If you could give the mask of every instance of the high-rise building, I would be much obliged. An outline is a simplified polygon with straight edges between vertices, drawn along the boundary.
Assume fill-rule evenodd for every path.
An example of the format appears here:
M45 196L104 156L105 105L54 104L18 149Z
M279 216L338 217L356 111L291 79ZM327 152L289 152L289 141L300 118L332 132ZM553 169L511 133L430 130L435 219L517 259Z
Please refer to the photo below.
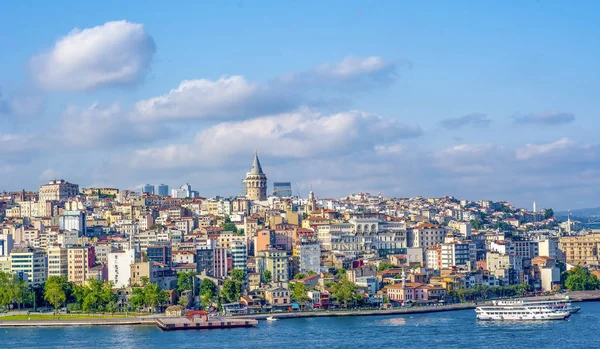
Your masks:
M476 260L476 248L475 243L468 241L457 241L450 243L441 243L441 268L461 267L459 266L466 267L469 269L473 268Z
M108 280L114 283L113 288L119 288L129 286L130 270L130 266L135 263L135 249L127 249L129 250L120 251L108 254Z
M182 185L179 189L172 189L171 192L171 196L174 198L188 198L193 197L193 195L192 190L190 185L186 183L187 184Z
M76 246L68 249L68 281L78 285L83 285L88 279L89 269L93 267L95 260L95 250L93 246Z
M150 184L146 184L142 186L142 193L153 194L154 194L154 186Z
M228 273L228 249L223 247L215 247L214 250L214 257L213 261L214 265L213 272L213 276L217 278L224 278Z
M78 195L79 191L79 187L77 184L73 184L61 179L62 180L53 180L46 184L40 186L39 195L39 202L54 201L63 201L70 197L74 197Z
M164 264L170 267L172 266L172 248L169 243L156 242L156 243L149 245L146 250L147 257L148 261Z
M35 286L43 284L46 280L47 270L47 254L42 250L29 247L23 248L14 248L11 252L11 273L20 275L30 286Z
M48 276L68 277L68 256L67 249L63 247L59 246L52 246L47 249L48 257Z
M292 192L291 183L289 182L274 182L273 185L273 196L282 197L290 197L292 196Z
M214 273L214 261L215 257L214 254L215 252L212 246L202 246L196 249L196 259L197 273L207 272L205 273L213 277Z
M258 271L262 275L265 270L271 271L272 281L275 282L289 282L289 257L285 251L277 250L267 250L265 251L260 251L256 252L256 258Z
M168 185L162 184L161 184L157 186L157 194L161 196L168 196L169 194L169 189Z
M246 272L247 270L247 248L245 243L241 241L237 240L231 242L231 250L233 265L233 269L240 269Z
M263 201L267 199L267 178L261 167L258 156L256 151L254 159L252 166L250 170L246 175L246 189L248 199L254 201Z

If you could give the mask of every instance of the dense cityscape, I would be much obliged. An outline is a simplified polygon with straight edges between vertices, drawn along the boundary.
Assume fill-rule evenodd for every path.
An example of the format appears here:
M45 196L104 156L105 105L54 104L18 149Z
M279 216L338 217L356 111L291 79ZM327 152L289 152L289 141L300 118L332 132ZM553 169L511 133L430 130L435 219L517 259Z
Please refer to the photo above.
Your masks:
M167 185L144 185L138 192L113 188L82 188L61 178L41 185L38 192L7 192L0 195L0 307L9 310L47 308L59 312L163 312L198 309L230 315L285 311L312 311L341 308L386 308L448 304L499 297L568 290L589 290L598 288L600 235L583 229L569 217L561 223L550 208L516 208L508 202L470 201L451 197L429 198L392 198L358 192L339 199L322 198L312 191L305 199L294 195L291 182L275 182L270 193L267 177L256 153L238 196L205 198L186 184L170 191Z

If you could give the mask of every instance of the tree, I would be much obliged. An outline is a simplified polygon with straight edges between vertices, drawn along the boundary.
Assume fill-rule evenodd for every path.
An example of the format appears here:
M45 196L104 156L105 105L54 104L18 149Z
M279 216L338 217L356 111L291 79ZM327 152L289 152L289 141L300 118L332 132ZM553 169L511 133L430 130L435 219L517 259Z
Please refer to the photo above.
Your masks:
M116 312L119 306L119 304L115 301L110 301L110 302L106 304L105 310L110 313L113 314Z
M302 307L308 300L308 290L307 290L305 285L301 282L296 282L291 295L293 299L295 299Z
M187 272L179 272L177 275L177 290L178 292L182 292L188 290L193 290L194 278L197 272L191 271Z
M377 269L379 271L383 271L389 269L395 268L397 266L395 265L390 263L384 262L382 263L380 263Z
M296 280L302 279L306 277L306 274L302 273L297 273L294 277L294 279L298 279Z
M548 208L550 209L546 209L545 212L544 217L545 219L549 219L554 217L554 213L552 208Z
M264 270L262 274L263 279L265 283L270 283L272 280L272 275L271 271L267 270Z
M143 293L144 297L144 301L147 306L151 308L155 308L163 304L168 298L168 294L164 291L160 290L159 285L155 283L151 283L144 287Z
M150 281L149 277L145 276L143 276L140 278L141 286L144 287L150 283Z
M233 271L232 269L231 275L232 279L239 282L245 282L246 277L246 273L241 269L234 269Z
M567 278L565 282L565 286L571 291L593 290L598 288L600 283L598 279L595 275L591 275L587 270L582 267L578 265L573 268L567 272Z
M229 279L224 281L221 292L221 294L225 300L229 303L235 302L239 300L241 293L242 282Z
M207 298L212 299L217 296L218 292L218 289L216 284L209 279L203 279L199 287L199 294L201 297L204 296L209 297Z
M342 302L347 309L349 301L353 300L356 292L356 286L351 281L346 278L342 278L338 283L334 284L333 296L339 301L337 302Z
M133 288L132 295L129 299L129 302L132 308L136 310L139 310L145 303L144 289L139 287Z
M0 306L7 308L9 304L17 303L21 303L24 301L24 297L27 290L26 282L18 278L18 276L3 272L0 271Z
M484 229L484 226L481 220L475 220L475 219L470 221L472 229L476 230L480 230Z
M311 270L310 270L306 273L309 275L314 275L317 273L315 272Z
M225 222L221 224L221 228L225 231L230 231L234 233L237 233L237 228L235 224L230 222Z
M67 299L65 291L64 283L67 283L67 281L64 277L54 276L49 276L44 286L44 299L48 301L56 309L60 308L61 305L66 302Z

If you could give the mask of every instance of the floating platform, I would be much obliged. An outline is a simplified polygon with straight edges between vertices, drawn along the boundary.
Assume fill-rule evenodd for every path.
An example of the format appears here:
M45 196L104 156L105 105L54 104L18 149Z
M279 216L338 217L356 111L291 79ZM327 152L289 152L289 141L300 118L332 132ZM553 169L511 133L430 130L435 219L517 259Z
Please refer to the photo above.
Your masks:
M156 323L158 327L165 331L176 330L213 329L239 328L246 327L254 327L258 324L258 320L242 318L229 318L214 316L209 316L205 313L189 313L182 317L169 317L156 319Z

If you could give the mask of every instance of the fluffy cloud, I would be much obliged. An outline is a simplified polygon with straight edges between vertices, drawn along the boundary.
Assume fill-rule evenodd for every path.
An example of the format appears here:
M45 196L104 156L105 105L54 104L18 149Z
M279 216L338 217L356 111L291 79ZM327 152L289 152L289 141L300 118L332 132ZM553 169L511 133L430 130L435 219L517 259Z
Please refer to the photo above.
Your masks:
M39 54L31 59L31 69L35 79L42 88L54 90L84 90L111 85L120 85L136 83L143 79L149 68L156 49L153 39L145 30L143 25L124 21L106 22L102 25L82 30L75 29L65 36L59 39L49 51Z
M175 119L198 118L238 118L281 111L290 108L292 104L287 102L283 96L265 86L248 82L243 76L230 76L214 81L204 79L183 81L178 88L172 90L167 94L138 102L133 117L137 119Z
M514 118L514 122L517 124L523 124L546 125L559 125L571 123L575 120L575 115L571 113L561 112L549 112L547 113L535 113L523 115L516 115Z
M132 166L167 167L187 167L198 163L207 164L223 163L240 154L251 152L249 145L258 149L268 157L284 159L294 159L314 157L333 156L352 153L358 149L373 149L378 146L404 139L418 137L423 131L417 126L409 126L384 118L356 111L326 115L322 115L305 108L295 112L258 118L241 122L228 122L215 125L198 133L192 144L175 144L164 147L139 150L134 154Z
M567 150L572 149L576 146L575 142L568 138L562 138L554 142L542 144L528 144L516 150L515 154L515 158L519 160L531 160L532 158L549 155L563 150Z
M68 106L64 113L62 122L57 130L56 135L57 141L65 145L83 147L109 147L116 145L149 141L167 136L169 133L169 129L161 128L157 125L142 123L134 123L127 118L126 112L123 112L118 104L114 104L106 106L95 103L86 108L80 108L76 106Z
M301 106L328 103L327 99L336 99L337 91L323 91L323 88L339 87L370 88L373 84L388 83L395 78L396 66L380 57L359 58L355 57L347 57L338 64L325 64L306 72L285 74L271 81L262 83L248 81L242 76L227 76L214 81L205 79L189 80L181 82L179 86L166 94L138 102L133 115L133 119L140 120L208 119L207 118L226 120L245 119L251 117L279 113L293 110Z
M364 57L348 56L338 63L325 63L313 69L304 72L284 74L274 81L284 86L306 86L310 85L322 87L333 87L344 90L353 89L364 89L388 84L394 81L397 77L397 64L387 61L382 57L376 56Z
M487 127L491 122L487 115L482 113L472 113L459 117L448 118L441 121L442 126L448 129L457 129L466 126L470 125L474 127Z

